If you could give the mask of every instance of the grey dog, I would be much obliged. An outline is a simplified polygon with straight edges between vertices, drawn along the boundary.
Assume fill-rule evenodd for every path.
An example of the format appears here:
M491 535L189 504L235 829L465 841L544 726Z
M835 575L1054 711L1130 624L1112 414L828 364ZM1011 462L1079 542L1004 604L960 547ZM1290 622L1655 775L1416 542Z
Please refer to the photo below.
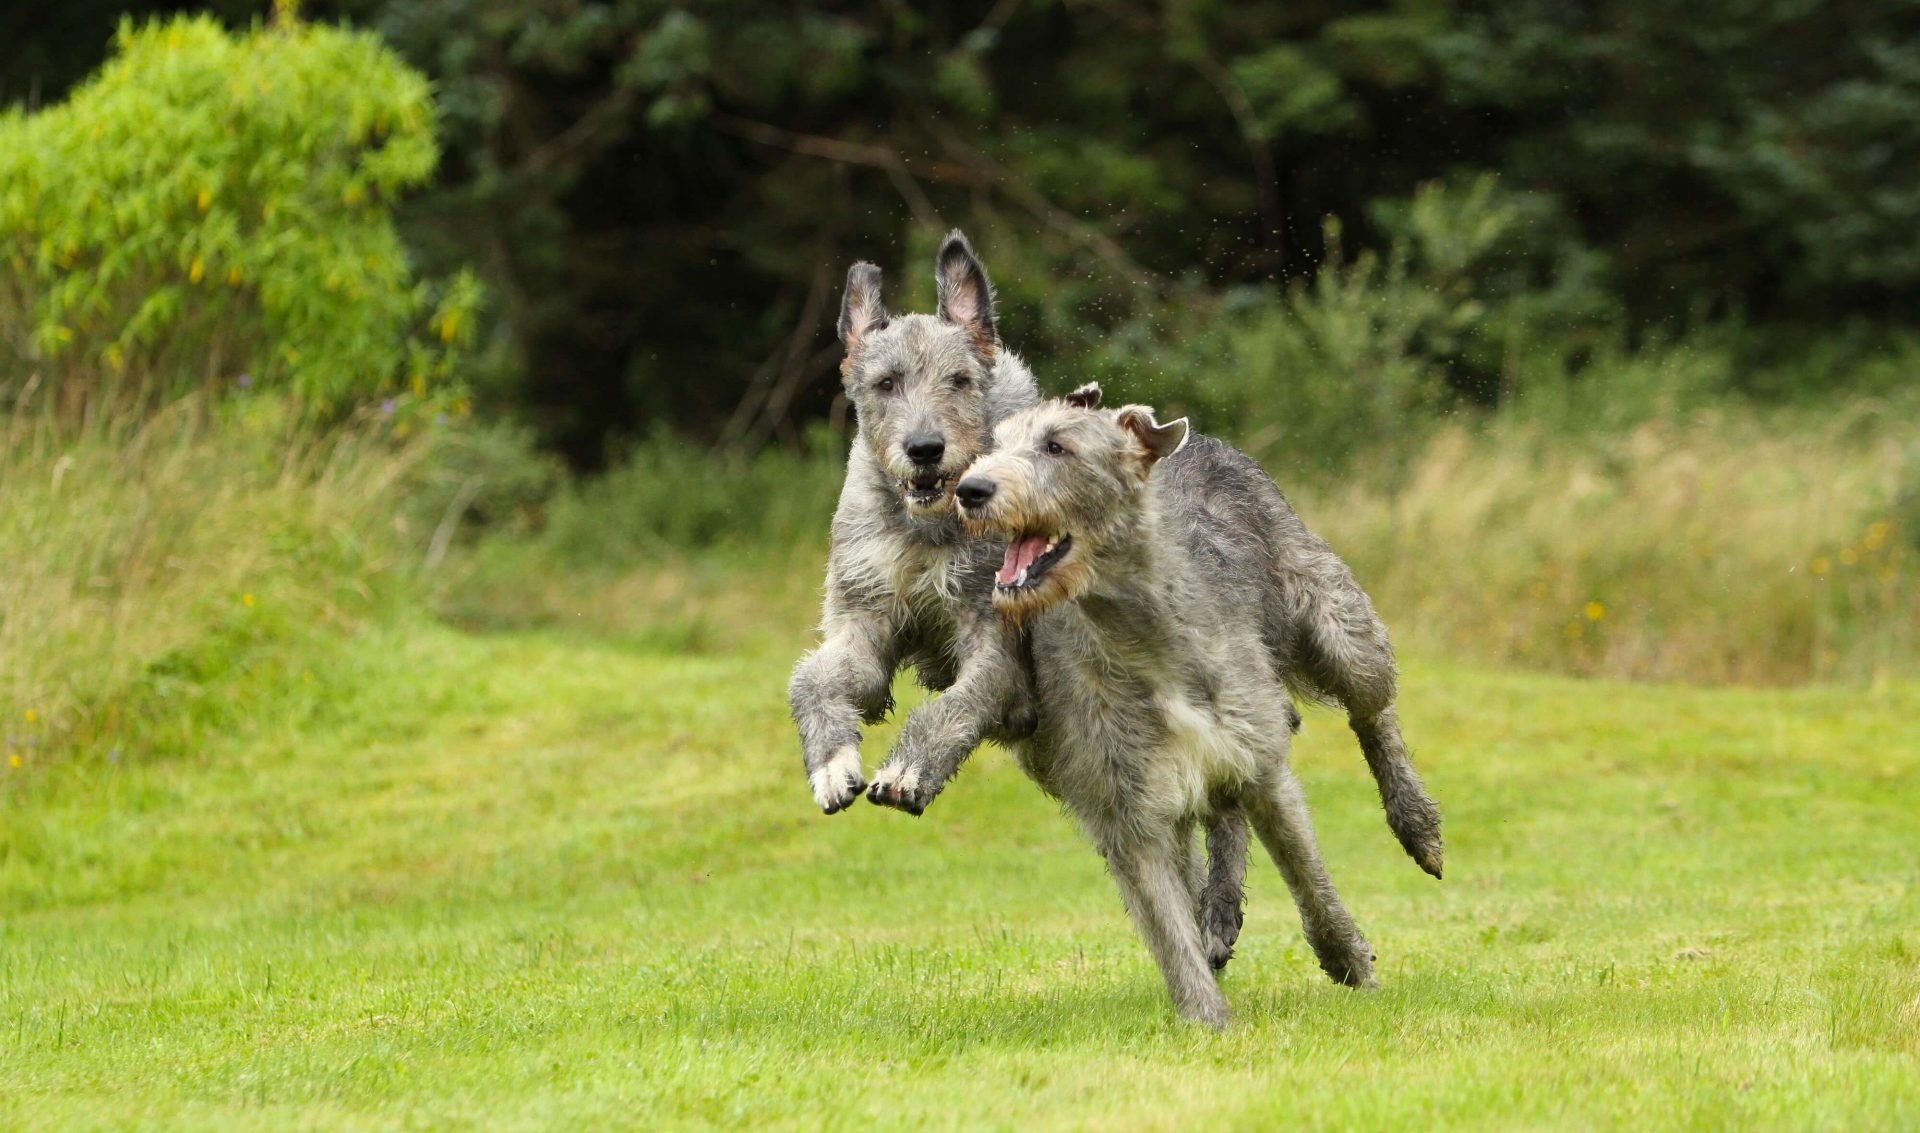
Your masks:
M976 461L955 488L959 512L970 528L1008 540L992 599L1008 621L1029 627L1038 719L1033 737L1015 745L1016 759L1046 791L1064 800L1101 851L1183 1017L1223 1026L1228 1008L1209 967L1199 900L1205 899L1191 845L1194 824L1226 810L1247 814L1294 895L1308 940L1325 971L1342 984L1370 985L1374 956L1328 878L1288 755L1296 713L1285 688L1288 677L1338 697L1360 721L1391 720L1393 666L1383 629L1343 563L1298 520L1271 479L1250 459L1215 439L1189 436L1185 420L1160 425L1146 406L1098 412L1098 386L1086 386L1070 397L1021 411L996 426L992 452ZM1434 873L1439 871L1438 815L1407 760L1396 740L1366 748L1395 827L1417 833L1408 850ZM1381 711L1360 715L1383 696Z
M868 786L858 747L861 723L876 723L891 710L891 683L897 670L911 664L924 685L947 692L913 719L914 750L926 753L926 782L889 781L889 800L908 809L922 809L982 737L1000 728L1016 734L1031 729L1030 689L1017 635L1007 632L989 605L995 547L962 531L952 508L951 485L986 448L994 424L1039 399L1034 377L1018 356L1000 345L994 326L990 282L964 236L956 230L944 241L936 260L938 314L889 316L882 302L880 269L864 261L850 268L838 330L847 350L841 377L859 426L832 523L820 646L799 661L788 693L815 802L829 815L848 807Z
M993 575L1002 553L998 541L968 536L955 516L951 490L961 471L986 452L995 424L1040 400L1032 372L998 338L990 280L962 232L947 236L936 257L937 314L890 316L882 303L880 268L861 262L850 269L838 330L847 350L841 377L858 426L831 532L820 646L800 661L788 690L814 800L829 815L848 807L865 788L873 802L920 814L984 736L1010 741L1032 732L1034 710L1024 634L1005 624L992 608ZM1208 827L1212 871L1201 907L1209 963L1223 967L1239 934L1248 836L1244 816L1225 810ZM896 750L912 757L888 760L868 786L859 750L861 724L878 722L890 709L892 676L911 664L923 685L946 692L910 715Z

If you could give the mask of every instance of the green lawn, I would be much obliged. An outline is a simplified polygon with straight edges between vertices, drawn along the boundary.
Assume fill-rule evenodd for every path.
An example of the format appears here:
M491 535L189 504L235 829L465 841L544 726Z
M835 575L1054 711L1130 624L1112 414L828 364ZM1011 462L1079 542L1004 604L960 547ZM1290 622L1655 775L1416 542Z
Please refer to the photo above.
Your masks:
M1314 713L1296 749L1331 869L1380 956L1378 992L1350 993L1325 981L1302 943L1279 875L1262 860L1252 873L1248 926L1224 984L1237 1018L1224 1036L1178 1025L1094 852L999 752L988 749L922 820L867 806L830 819L811 810L784 708L784 677L803 636L736 654L683 656L553 636L474 637L431 627L369 633L272 698L273 718L188 759L0 768L0 1128L868 1127L1315 1128L1920 1128L1920 688L1730 692L1610 685L1410 664L1401 717L1447 818L1448 880L1433 883L1404 858L1386 830L1357 749L1336 717Z

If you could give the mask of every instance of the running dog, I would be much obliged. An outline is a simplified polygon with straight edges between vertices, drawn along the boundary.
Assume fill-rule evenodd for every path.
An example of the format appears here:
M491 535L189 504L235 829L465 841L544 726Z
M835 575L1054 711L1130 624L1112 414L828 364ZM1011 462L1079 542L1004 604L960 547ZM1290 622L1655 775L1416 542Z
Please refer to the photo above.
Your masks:
M1387 805L1389 821L1415 859L1437 876L1440 866L1439 818L1404 753L1392 715L1393 659L1378 619L1345 565L1298 520L1271 479L1249 458L1214 438L1190 437L1185 419L1161 425L1146 406L1098 411L1098 386L1086 386L1068 398L1022 410L995 427L993 451L975 461L955 487L958 510L968 529L1008 541L991 593L995 609L1028 632L1037 717L1034 735L1013 746L1024 770L1070 809L1102 853L1183 1017L1221 1027L1229 1012L1210 967L1192 830L1222 814L1245 814L1279 868L1299 908L1306 936L1325 972L1344 985L1371 985L1374 954L1337 894L1319 855L1304 798L1288 762L1298 715L1287 692L1290 683L1337 698L1349 709Z

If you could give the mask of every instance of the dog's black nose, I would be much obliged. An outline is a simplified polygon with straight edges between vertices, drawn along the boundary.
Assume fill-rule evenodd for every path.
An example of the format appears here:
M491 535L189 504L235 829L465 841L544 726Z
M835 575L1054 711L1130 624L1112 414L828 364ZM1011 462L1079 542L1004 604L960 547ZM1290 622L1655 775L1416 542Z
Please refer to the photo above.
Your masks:
M955 495L963 507L977 507L982 505L994 495L996 488L995 482L983 477L974 476L963 479L955 486Z
M915 464L933 464L939 462L944 454L944 442L941 437L930 434L914 434L907 438L903 447L908 458Z

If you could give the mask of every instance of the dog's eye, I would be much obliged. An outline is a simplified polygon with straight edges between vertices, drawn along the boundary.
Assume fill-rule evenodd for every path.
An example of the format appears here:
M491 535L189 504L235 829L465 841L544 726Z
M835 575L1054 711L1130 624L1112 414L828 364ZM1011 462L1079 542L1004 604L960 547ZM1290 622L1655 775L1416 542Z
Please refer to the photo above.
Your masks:
M876 385L876 388L883 393L892 393L896 387L896 379L890 376L880 380Z
M1048 455L1057 457L1065 455L1067 451L1065 447L1055 440L1049 440L1045 446L1045 450Z
M970 385L971 381L970 375L964 372L957 372L950 376L949 380L952 386L956 389L965 389Z

